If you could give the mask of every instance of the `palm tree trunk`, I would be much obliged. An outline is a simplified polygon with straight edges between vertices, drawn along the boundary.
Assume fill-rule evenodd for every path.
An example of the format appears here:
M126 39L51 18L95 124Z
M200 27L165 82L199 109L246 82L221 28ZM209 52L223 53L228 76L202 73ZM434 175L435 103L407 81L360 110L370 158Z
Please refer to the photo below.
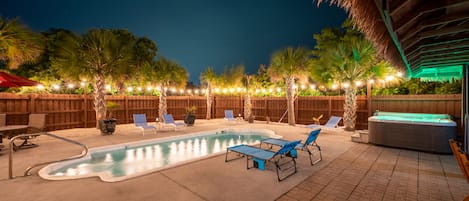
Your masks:
M357 105L356 100L356 88L354 87L350 87L345 90L345 94L344 111L343 120L345 128L345 130L351 131L355 130L356 116Z
M213 96L212 92L211 85L209 82L207 86L206 99L206 103L207 107L206 114L206 119L209 120L211 119L211 109L213 100Z
M288 77L290 78L286 78L286 95L287 101L288 119L288 124L294 126L295 126L295 122L294 103L294 91L293 87L294 83L294 78L292 77Z
M167 96L164 83L163 85L162 83L160 87L159 105L158 115L160 120L163 120L163 115L166 114L167 114L167 104L166 100Z
M94 84L94 96L95 94L94 104L96 115L96 128L99 128L99 120L102 120L106 118L105 98L105 80L104 76L100 73L96 73L94 76L95 81Z
M244 119L247 120L248 120L248 118L252 116L252 108L251 97L249 91L246 92L246 93L244 105Z
M125 86L123 81L118 81L116 82L118 94L120 95L124 95L125 93L125 88L124 88Z

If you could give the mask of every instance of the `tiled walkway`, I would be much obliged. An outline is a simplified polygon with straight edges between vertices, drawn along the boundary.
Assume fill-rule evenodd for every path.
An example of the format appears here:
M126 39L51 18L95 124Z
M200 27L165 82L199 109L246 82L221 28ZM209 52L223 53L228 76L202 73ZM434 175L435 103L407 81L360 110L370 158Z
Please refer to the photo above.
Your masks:
M469 186L465 184L465 180L461 179L462 175L458 167L454 165L452 155L438 155L406 150L388 148L363 144L356 144L345 153L338 157L324 168L318 171L278 199L279 201L304 200L387 200L438 200L447 201L454 200L456 201L463 200L466 195L469 195Z

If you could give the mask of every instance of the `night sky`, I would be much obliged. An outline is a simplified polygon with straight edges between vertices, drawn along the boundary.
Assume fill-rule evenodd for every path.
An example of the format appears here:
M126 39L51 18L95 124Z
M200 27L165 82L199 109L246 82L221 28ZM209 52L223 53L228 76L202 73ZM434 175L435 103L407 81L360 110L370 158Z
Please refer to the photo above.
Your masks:
M131 1L125 0L2 0L0 8L0 16L9 19L19 16L21 21L36 32L45 31L51 28L64 28L79 33L84 33L92 28L115 28L126 29L138 36L147 36L156 43L162 55L177 62L188 70L190 74L190 78L195 84L199 84L199 75L209 66L214 67L218 72L222 72L224 68L241 64L245 65L247 73L256 73L260 64L269 64L270 56L274 51L290 46L296 47L300 46L311 48L315 45L312 35L327 27L339 27L346 17L345 12L337 7L323 4L318 8L311 0L239 0L235 1L215 0L135 0Z

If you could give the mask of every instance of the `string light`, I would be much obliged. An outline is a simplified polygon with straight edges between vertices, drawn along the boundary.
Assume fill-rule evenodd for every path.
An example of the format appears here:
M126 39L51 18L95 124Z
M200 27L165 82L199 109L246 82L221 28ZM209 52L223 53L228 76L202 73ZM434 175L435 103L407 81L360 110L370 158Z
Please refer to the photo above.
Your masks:
M137 89L139 92L143 90L142 89L141 87L137 87Z
M374 80L372 79L368 81L371 85L372 84L374 83Z
M147 91L151 91L152 89L152 87L151 86L147 86Z
M74 88L74 84L70 83L67 85L69 89L73 89Z
M222 92L225 93L227 93L228 90L225 88L223 88Z
M180 89L179 91L182 95L184 93L184 89Z
M348 83L344 83L342 84L343 88L348 88L349 86L349 84Z
M79 84L83 87L85 86L85 82L84 81Z
M172 88L171 90L172 92L176 92L177 91L176 88Z
M128 87L127 90L128 92L132 92L133 91L133 87Z
M317 87L314 85L310 85L310 89L315 89Z
M305 89L306 87L303 83L301 86L301 89Z
M281 88L279 87L278 86L276 90L278 90L276 91L280 93L281 92Z
M230 93L232 93L236 90L233 88L231 88L229 89Z
M54 84L53 87L54 90L59 90L60 88L60 86L56 84Z
M337 87L336 83L335 85L334 83L332 86L332 89L336 89Z
M196 94L200 93L198 92L200 91L196 89L194 92Z
M44 90L45 87L43 86L45 85L39 84L37 86L38 91L39 90Z
M403 75L403 73L399 71L397 74L398 77L402 77Z
M111 88L111 86L110 85L106 85L105 88L105 89L109 91Z
M358 88L359 87L362 85L362 82L360 81L356 81L355 84Z

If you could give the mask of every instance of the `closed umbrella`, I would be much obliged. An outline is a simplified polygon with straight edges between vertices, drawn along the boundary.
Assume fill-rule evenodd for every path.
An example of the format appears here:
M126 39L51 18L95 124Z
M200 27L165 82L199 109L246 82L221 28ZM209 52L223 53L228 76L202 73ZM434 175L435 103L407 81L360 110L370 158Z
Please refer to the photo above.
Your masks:
M1 71L0 72L0 87L6 88L13 87L32 86L38 85L39 83L35 81L22 77L14 75Z

